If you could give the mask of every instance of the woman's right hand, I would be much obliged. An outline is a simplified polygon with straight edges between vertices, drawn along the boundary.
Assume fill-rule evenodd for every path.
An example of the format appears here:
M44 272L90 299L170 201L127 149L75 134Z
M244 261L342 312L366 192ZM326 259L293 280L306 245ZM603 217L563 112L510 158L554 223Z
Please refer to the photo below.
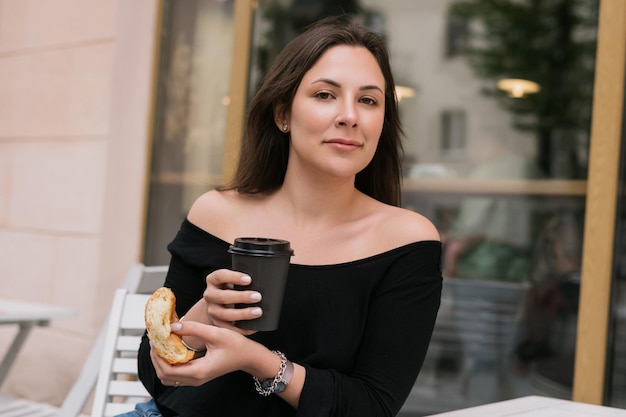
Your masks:
M255 331L241 329L235 326L235 321L256 319L262 315L262 311L260 307L252 304L258 303L262 296L259 292L251 290L236 290L234 285L241 286L248 286L251 282L251 277L241 272L234 271L227 269L220 269L213 272L206 277L207 288L202 296L207 306L207 311L216 326L233 330L244 335L249 335L255 333ZM235 304L251 304L251 307L239 308L235 308Z

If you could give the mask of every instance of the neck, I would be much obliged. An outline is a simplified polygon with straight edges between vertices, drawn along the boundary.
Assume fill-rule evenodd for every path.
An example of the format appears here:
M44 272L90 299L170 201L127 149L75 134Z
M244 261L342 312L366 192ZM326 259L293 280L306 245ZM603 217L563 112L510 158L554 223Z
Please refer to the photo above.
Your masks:
M286 175L283 185L276 194L276 198L280 200L280 204L287 208L287 215L292 216L295 226L304 229L321 226L331 226L345 220L351 216L357 206L356 202L361 194L354 186L354 178L329 179L324 181L318 179L294 178Z

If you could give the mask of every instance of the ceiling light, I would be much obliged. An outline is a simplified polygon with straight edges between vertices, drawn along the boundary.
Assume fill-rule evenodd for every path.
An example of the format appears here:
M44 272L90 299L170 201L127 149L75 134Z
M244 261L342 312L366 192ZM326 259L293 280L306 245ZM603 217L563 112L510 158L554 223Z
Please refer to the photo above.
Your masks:
M416 94L415 89L411 88L412 87L402 86L399 85L395 87L395 92L397 99L398 102L405 98L411 98L415 97Z
M514 98L521 98L528 94L540 92L540 85L532 81L522 79L512 78L506 78L498 81L497 86L499 89L507 93L508 96Z

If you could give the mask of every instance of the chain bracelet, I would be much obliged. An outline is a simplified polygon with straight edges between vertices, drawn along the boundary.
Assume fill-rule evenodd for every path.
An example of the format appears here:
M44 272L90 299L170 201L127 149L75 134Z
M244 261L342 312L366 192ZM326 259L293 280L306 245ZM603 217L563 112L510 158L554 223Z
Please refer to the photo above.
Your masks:
M272 381L268 388L264 388L260 380L253 376L255 384L256 391L261 395L265 397L270 395L274 393L279 383L284 381L283 377L286 369L287 358L282 352L273 350L272 352L279 356L281 361L279 370L277 374Z

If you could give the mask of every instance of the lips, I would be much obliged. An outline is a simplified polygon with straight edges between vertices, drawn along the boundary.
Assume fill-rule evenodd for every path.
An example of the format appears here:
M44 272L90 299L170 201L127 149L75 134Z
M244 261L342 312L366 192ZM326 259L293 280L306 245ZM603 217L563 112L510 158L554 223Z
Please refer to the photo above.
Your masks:
M341 148L352 149L359 148L363 146L360 142L353 140L340 138L336 138L334 139L330 139L325 141L324 143L332 145L334 145Z

